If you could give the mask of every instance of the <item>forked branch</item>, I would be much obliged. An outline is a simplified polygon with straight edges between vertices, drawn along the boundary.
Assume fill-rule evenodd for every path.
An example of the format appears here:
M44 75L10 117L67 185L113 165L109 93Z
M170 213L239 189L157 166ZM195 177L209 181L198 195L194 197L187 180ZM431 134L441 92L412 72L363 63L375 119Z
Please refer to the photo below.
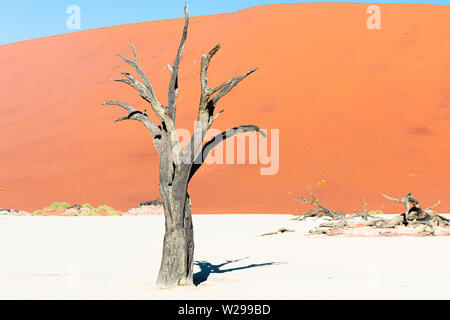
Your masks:
M255 68L239 76L237 76L227 81L221 85L212 90L211 89L212 93L218 92L212 99L214 106L215 106L220 99L228 93L243 80L248 76L254 72L258 70Z
M296 201L302 202L302 203L311 205L316 207L315 209L311 209L307 211L303 214L294 220L303 220L309 217L315 217L326 216L330 217L334 219L342 219L345 217L345 213L344 213L326 208L320 204L318 200L315 196L311 188L311 186L307 185L306 188L311 197L311 200L307 200L305 197L301 196L301 200L293 199Z
M163 128L166 133L171 146L171 152L179 164L182 160L182 150L176 133L176 129L173 121L168 111L169 109L163 107L157 99L152 86L146 75L138 65L136 51L134 45L132 45L133 51L133 60L130 60L119 55L123 60L133 67L142 79L143 83L130 74L128 73L121 73L126 79L112 79L112 80L128 84L130 86L138 91L141 97L151 105L152 109L161 122ZM152 133L153 137L159 137L159 141L161 140L161 136L163 133L160 128L158 133L155 127L159 128L147 117L142 114L142 116L135 110L129 112L131 106L123 107L127 104L121 103L116 103L116 101L108 101L102 104L113 104L121 106L128 110L129 114L126 116L116 120L115 122L128 119L139 120L145 124Z
M201 157L205 150L202 144L207 132L217 118L224 110L222 110L215 114L215 109L218 101L224 96L232 90L235 86L249 75L257 70L257 67L247 72L240 76L237 76L212 89L209 87L208 78L208 69L213 56L217 53L220 48L220 44L218 44L206 54L202 54L200 75L201 85L201 96L199 106L197 121L194 129L194 133L186 147L184 156L187 161L193 162L198 160L197 157ZM243 131L242 127L246 130L251 127L257 127L249 125L249 126L236 127L241 128L236 131L234 127L232 136ZM254 131L262 132L258 126L258 130L251 130ZM199 168L195 166L194 172ZM217 136L223 136L224 133Z
M145 73L142 70L137 63L137 58L136 51L134 45L132 45L134 60L130 60L120 55L117 55L131 66L138 73L141 78L143 82L142 83L128 73L121 73L128 79L113 79L111 80L122 82L127 84L137 90L142 98L150 103L153 110L160 120L164 123L164 109L157 99L153 88Z

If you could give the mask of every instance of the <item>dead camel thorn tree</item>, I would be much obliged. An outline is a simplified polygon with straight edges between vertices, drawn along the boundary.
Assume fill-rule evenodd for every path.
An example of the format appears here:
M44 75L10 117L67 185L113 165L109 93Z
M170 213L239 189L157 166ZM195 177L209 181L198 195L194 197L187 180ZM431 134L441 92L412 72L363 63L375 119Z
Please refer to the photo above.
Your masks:
M187 6L185 6L185 22L180 44L173 65L168 67L171 74L169 86L167 105L163 106L158 100L149 80L138 64L135 49L132 44L134 57L132 61L118 55L137 72L142 82L137 79L129 73L121 73L126 78L113 80L125 83L138 91L139 95L148 103L161 124L157 125L147 114L136 109L129 104L118 101L107 101L102 104L119 106L127 111L127 115L114 121L136 120L141 122L151 132L153 139L153 144L160 156L159 169L159 189L163 204L165 216L165 231L161 264L157 280L157 285L165 287L179 285L193 285L194 248L193 229L191 213L191 202L188 192L188 184L201 165L211 149L223 140L239 133L256 131L265 136L264 132L258 126L250 125L242 125L226 131L219 134L204 144L205 135L222 111L215 114L216 104L239 83L257 69L253 69L233 78L212 89L209 87L207 71L212 57L220 50L220 45L216 45L208 54L202 54L200 78L201 82L201 97L198 109L198 115L193 134L185 149L181 148L176 132L175 121L177 107L176 103L179 86L178 76L180 63L189 25L189 18Z
M367 211L366 201L363 201L364 212L360 213L354 210L354 214L347 214L337 211L329 209L320 204L318 200L315 196L310 186L306 186L307 190L311 197L311 201L302 196L302 200L296 200L316 207L305 212L301 215L293 219L296 220L304 220L310 217L314 217L318 218L323 217L330 221L320 224L317 229L309 231L313 233L330 235L332 229L337 228L354 227L361 224L382 229L388 229L403 225L408 227L412 226L423 225L423 232L428 228L433 236L436 234L434 226L450 227L450 219L440 215L431 209L439 205L440 201L428 208L422 209L418 200L408 193L402 198L394 198L383 194L383 197L397 203L401 203L404 207L404 212L395 216L391 219L369 214Z

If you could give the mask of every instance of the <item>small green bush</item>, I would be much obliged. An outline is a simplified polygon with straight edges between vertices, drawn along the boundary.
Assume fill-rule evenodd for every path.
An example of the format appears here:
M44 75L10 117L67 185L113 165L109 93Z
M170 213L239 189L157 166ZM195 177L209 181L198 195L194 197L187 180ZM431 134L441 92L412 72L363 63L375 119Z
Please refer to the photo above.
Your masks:
M86 207L92 210L95 209L93 206L87 203L85 204L83 204L82 207Z
M120 216L123 214L121 212L115 211L113 212L109 212L109 216Z
M37 210L32 213L34 217L35 216L40 216L42 214L42 210Z
M118 211L117 211L111 207L110 207L106 205L102 205L98 207L97 210L107 213L110 216L115 216L120 215L122 214Z
M48 207L46 209L54 210L57 209L62 209L64 210L68 208L69 206L70 208L70 204L69 204L66 202L55 202Z
M110 212L115 211L113 208L106 205L102 205L100 206L96 209L102 211L106 212Z
M88 214L86 215L91 216L101 216L94 210L90 210Z
M89 212L85 213L80 214L83 216L98 216L100 215L96 212L95 207L93 210L92 208Z

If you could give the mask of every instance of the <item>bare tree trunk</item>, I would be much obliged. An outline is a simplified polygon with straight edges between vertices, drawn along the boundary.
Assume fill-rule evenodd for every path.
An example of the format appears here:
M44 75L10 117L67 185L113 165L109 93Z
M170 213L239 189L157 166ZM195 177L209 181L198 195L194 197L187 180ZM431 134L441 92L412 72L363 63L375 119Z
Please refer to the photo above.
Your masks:
M160 189L161 196L162 196L165 215L165 231L161 264L157 280L157 286L166 287L181 285L193 285L193 263L194 247L193 228L191 210L191 201L185 187L163 185ZM178 201L179 197L184 197L184 200Z

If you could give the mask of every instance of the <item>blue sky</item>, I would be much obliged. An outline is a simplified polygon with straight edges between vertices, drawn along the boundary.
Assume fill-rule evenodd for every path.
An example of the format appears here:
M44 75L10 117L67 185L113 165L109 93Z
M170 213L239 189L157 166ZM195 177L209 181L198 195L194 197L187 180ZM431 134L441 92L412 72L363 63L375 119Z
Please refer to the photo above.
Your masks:
M66 22L70 15L66 11L69 5L77 5L81 12L81 20L80 30L154 20L178 18L183 16L184 0L62 0L0 0L0 44L4 44L24 40L76 31L68 29ZM189 0L190 15L195 16L231 12L254 6L278 3L321 2L348 2L371 3L416 3L450 5L450 0L423 0L349 1L330 0L326 1L311 0L307 1L263 0Z

